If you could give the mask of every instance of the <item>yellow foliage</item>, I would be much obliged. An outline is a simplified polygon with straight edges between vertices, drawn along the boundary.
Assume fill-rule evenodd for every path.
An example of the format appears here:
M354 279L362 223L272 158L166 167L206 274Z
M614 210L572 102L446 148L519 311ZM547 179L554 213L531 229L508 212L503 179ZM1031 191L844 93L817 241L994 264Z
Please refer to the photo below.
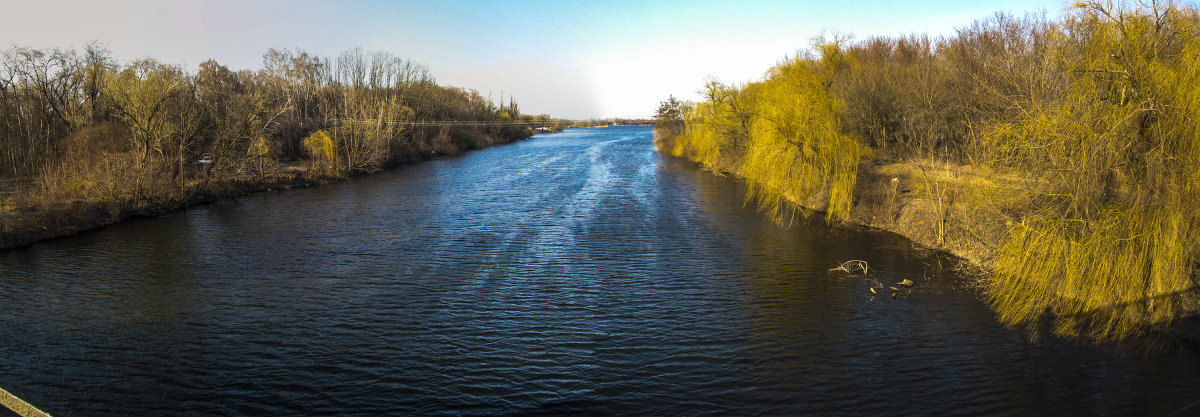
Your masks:
M711 79L707 84L704 93L709 99L692 107L683 114L684 124L683 133L674 138L674 145L670 153L694 160L716 171L737 173L741 169L742 157L746 151L750 122L753 117L754 92L757 88L755 83L740 89L736 87L723 85Z
M736 88L709 81L702 93L707 99L683 113L683 132L660 145L672 154L694 160L717 171L740 174L749 183L749 197L780 221L785 199L825 206L827 222L848 219L860 160L873 154L858 135L894 159L955 157L1007 178L1020 187L989 187L980 192L977 205L1002 207L997 213L1016 224L996 246L995 271L984 284L990 304L1005 324L1035 326L1046 311L1054 314L1057 334L1113 340L1134 336L1183 315L1186 294L1194 293L1200 256L1200 128L1200 11L1191 6L1090 1L1081 3L1057 23L1034 16L1019 20L1002 14L964 29L957 38L931 41L926 37L870 40L854 45L839 37L814 41L813 52L775 65L763 80ZM922 193L937 199L939 215L949 217L954 203L944 210L941 184ZM945 219L936 223L941 238Z
M676 141L671 153L676 156L689 158L711 168L720 169L722 155L720 151L720 143L726 139L718 133L718 129L712 125L718 123L724 123L725 119L714 115L714 104L705 102L699 104L685 115L685 120L688 126L683 134Z
M329 171L336 174L337 170L336 157L334 142L332 138L326 130L319 130L312 133L303 139L302 144L305 148L312 159L313 169L319 172Z
M259 136L252 142L247 154L252 156L263 157L268 155L270 151L267 138L264 136Z
M1019 103L1023 117L997 122L981 139L981 148L991 163L1041 176L1029 189L1041 206L1010 232L997 257L995 272L986 285L989 301L1003 323L1035 326L1042 314L1049 312L1055 317L1055 333L1066 336L1087 335L1098 340L1114 340L1134 336L1176 318L1182 311L1182 296L1194 286L1192 276L1200 256L1200 212L1200 139L1196 125L1200 111L1200 45L1194 37L1157 31L1163 27L1195 29L1195 21L1165 21L1139 10L1112 10L1089 4L1084 12L1067 22L1079 34L1059 48L1075 52L1065 65L1075 70L1063 73L1068 90L1061 97L1034 97Z
M822 79L807 60L796 59L772 68L758 93L750 136L751 140L742 171L750 185L751 192L777 219L781 219L782 199L789 197L807 199L821 192L828 191L826 214L827 221L848 220L856 181L859 158L868 155L867 149L856 140L840 131L839 105L829 92Z
M1139 334L1148 326L1165 323L1177 316L1181 309L1182 294L1191 286L1191 249L1198 229L1193 215L1161 209L1142 212L1130 207L1114 207L1104 211L1099 218L1091 221L1052 220L1033 216L1013 229L998 258L993 279L987 281L987 290L1000 320L1005 323L1035 325L1044 312L1054 313L1056 334L1075 337L1085 331L1098 340L1118 339Z
M785 221L783 209L788 199L806 200L824 195L827 221L848 220L859 160L870 153L857 139L841 132L840 106L828 90L826 80L815 61L798 57L773 67L764 80L739 88L723 86L710 80L705 92L709 100L698 104L684 115L685 127L683 134L675 138L671 154L694 160L715 170L741 174L749 184L747 198L755 201L777 221ZM821 68L830 63L822 61Z

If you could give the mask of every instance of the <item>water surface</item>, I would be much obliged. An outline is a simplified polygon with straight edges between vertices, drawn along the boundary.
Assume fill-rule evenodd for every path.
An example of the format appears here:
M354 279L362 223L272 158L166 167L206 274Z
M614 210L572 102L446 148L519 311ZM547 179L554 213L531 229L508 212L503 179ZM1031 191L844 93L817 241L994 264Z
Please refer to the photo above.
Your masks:
M649 128L576 129L332 185L282 192L268 192L0 253L0 386L58 416L173 415L606 415L1163 415L1200 398L1200 359L1187 352L1144 357L1055 342L1029 343L1020 332L999 326L978 297L903 240L890 235L829 229L817 224L782 229L743 205L738 183L653 152ZM828 269L847 259L866 259L886 285L908 277L918 283L911 297L872 299L867 280L829 275Z

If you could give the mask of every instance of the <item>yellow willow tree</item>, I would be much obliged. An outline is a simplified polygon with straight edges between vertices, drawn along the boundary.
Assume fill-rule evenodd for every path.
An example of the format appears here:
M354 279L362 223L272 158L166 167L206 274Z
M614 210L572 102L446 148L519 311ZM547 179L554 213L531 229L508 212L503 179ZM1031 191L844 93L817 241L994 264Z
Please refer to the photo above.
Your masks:
M757 89L757 83L752 83L741 88L722 84L714 79L709 79L701 93L706 97L704 101L688 109L683 109L683 128L681 134L675 137L673 146L667 150L676 156L689 158L715 171L739 174L749 138L749 129L754 113L754 93Z
M338 164L334 141L327 131L319 130L310 134L302 140L302 144L310 157L310 164L308 172L312 175L323 175L338 176Z
M844 133L841 128L840 105L831 94L826 79L837 70L836 46L824 45L822 49L825 61L796 58L773 67L755 90L754 113L750 128L750 141L741 170L749 185L748 198L753 198L777 220L783 221L784 199L808 200L823 196L827 222L849 219L859 159L868 155L869 151L859 140Z
M1013 228L998 253L993 277L985 284L990 303L1003 323L1036 326L1043 314L1052 313L1055 333L1066 336L1088 336L1100 340L1119 340L1168 323L1182 311L1187 292L1195 286L1195 273L1200 251L1200 137L1200 43L1196 40L1200 27L1195 10L1147 5L1133 8L1107 3L1086 3L1064 22L1066 37L1058 50L1066 92L1017 101L1022 117L994 124L981 140L981 149L1000 165L1039 177L1028 188L1038 206Z

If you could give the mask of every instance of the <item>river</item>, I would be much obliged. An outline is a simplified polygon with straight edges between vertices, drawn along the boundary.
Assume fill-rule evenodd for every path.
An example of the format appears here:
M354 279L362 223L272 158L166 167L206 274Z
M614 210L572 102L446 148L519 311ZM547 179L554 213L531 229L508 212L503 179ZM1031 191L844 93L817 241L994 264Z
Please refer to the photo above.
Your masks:
M1029 342L1021 331L1000 326L980 299L938 259L889 234L828 228L817 222L781 228L743 204L740 184L654 152L649 127L570 130L335 184L282 192L266 192L0 253L0 386L57 416L363 415L1164 415L1200 398L1200 358L1186 351L1145 355L1048 340ZM829 274L829 269L850 258L867 260L884 285L911 278L916 286L909 297L872 297L867 279Z

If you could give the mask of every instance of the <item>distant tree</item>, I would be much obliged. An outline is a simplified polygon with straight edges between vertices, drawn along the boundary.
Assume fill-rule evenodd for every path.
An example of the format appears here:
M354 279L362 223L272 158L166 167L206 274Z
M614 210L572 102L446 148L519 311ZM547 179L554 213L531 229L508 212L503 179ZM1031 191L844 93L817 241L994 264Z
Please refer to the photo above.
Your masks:
M48 51L26 48L15 47L4 52L0 61L0 140L4 147L3 157L6 161L0 171L26 175L34 173L45 163L53 160L61 154L62 143L74 133L80 124L79 85L81 80L77 75L81 62L75 51L54 49Z
M186 91L186 83L181 69L175 66L162 64L150 59L136 61L120 72L111 74L106 83L107 90L112 98L115 110L119 117L127 123L132 133L135 148L142 156L144 162L152 152L163 153L162 144L175 133L176 126L169 121L170 101L178 95Z
M658 134L672 137L683 133L685 126L683 117L684 109L684 104L678 100L672 95L665 101L661 102L655 114L655 127Z
M108 75L116 70L117 66L109 51L96 42L90 42L84 48L83 65L81 69L82 87L87 114L87 122L95 124L108 119L111 115L111 110L105 101L104 90Z
M253 77L248 73L238 74L215 62L210 60L201 64L196 77L196 93L202 115L202 148L212 156L212 170L218 177L229 172L242 172L249 169L249 163L262 161L262 152L254 152L255 144L262 141L261 147L269 148L270 140L265 137L268 126L268 118L275 114L268 114L262 88L257 88ZM261 164L254 164L259 166L259 174L262 174Z

